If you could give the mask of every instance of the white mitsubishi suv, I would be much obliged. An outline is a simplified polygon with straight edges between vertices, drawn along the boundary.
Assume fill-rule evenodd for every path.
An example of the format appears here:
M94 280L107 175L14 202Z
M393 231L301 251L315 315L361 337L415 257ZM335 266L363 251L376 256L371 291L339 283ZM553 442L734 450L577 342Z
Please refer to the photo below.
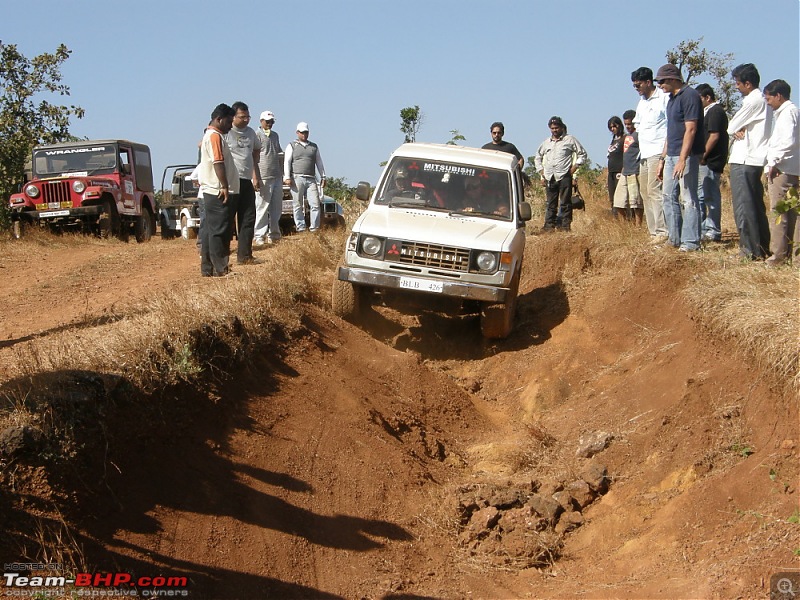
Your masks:
M347 240L343 262L334 281L332 299L333 313L346 318L356 318L364 303L378 297L386 303L411 301L413 306L443 311L480 312L482 335L488 338L506 338L512 330L525 242L525 222L531 218L531 207L524 199L523 180L514 155L497 151L438 144L407 143L393 153L370 200L370 184L360 181L356 196L369 204L352 228Z

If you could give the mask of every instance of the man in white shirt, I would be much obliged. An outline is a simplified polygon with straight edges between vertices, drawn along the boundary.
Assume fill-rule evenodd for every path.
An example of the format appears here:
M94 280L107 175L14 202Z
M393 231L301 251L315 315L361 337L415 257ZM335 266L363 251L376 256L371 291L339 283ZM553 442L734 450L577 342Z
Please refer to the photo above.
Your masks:
M768 141L766 169L771 210L770 227L771 231L770 248L772 255L766 262L767 266L777 266L784 263L795 254L800 254L798 246L800 242L800 222L797 218L796 207L781 214L775 213L778 203L786 198L787 193L791 188L798 189L798 179L800 175L800 111L790 100L791 88L786 81L778 79L771 82L764 87L764 94L766 102L773 112L773 122Z
M760 77L755 65L749 63L736 66L732 72L736 87L744 97L742 106L730 120L727 130L732 139L729 161L734 218L739 234L739 257L755 260L765 259L769 248L770 232L763 196L764 192L762 178L767 152L767 134L771 125L771 112L759 87Z
M659 163L667 133L667 115L666 108L670 97L654 84L652 70L647 67L641 67L631 74L633 86L641 96L637 108L633 123L638 133L641 161L639 177L640 191L644 205L645 220L653 243L661 243L667 240L667 229L663 209L663 198L662 183L657 174Z

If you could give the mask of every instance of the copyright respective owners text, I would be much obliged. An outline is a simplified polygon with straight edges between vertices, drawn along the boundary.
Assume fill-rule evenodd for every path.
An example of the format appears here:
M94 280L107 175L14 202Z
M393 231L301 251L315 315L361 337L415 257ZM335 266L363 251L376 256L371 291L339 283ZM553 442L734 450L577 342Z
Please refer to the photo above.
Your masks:
M782 600L795 599L800 600L800 571L784 571L777 572L770 577L770 600Z
M96 598L113 597L162 598L177 598L190 597L187 576L165 574L141 575L121 571L111 572L90 572L66 573L60 563L35 563L15 562L5 563L0 584L0 597L37 598L72 598L91 597Z

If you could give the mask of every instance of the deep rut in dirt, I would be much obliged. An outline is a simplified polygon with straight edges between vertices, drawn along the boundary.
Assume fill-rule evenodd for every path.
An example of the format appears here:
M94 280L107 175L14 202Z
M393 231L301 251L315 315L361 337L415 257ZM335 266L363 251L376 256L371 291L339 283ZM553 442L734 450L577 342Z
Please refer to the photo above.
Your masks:
M800 546L797 527L786 520L797 507L797 403L771 387L771 381L723 344L698 331L680 296L683 280L667 268L593 269L588 242L578 235L558 239L529 237L515 332L505 342L482 341L476 317L451 317L430 312L417 317L377 307L356 327L309 306L303 328L293 337L252 357L252 364L224 385L166 390L159 402L137 403L118 382L84 374L65 374L76 385L96 390L103 422L86 415L86 446L72 473L19 469L3 483L27 494L19 502L2 493L4 559L20 560L20 541L35 549L37 525L46 531L72 531L86 567L151 575L187 575L193 598L322 598L719 597L763 595L771 572L795 565L791 550ZM178 272L195 266L195 256L183 246L167 245L174 267L159 275L158 285L173 285ZM87 276L109 297L106 306L123 306L92 270ZM45 331L80 316L47 316L39 324ZM63 393L64 409L82 410L74 395ZM603 442L589 452L582 441L594 436ZM145 288L125 290L130 302Z

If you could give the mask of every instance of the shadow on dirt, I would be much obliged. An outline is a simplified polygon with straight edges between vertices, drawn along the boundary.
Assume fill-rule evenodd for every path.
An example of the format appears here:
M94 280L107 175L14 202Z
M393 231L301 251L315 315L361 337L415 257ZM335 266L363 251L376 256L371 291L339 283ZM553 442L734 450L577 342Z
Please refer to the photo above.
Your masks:
M89 318L58 326L22 337L4 340L0 340L0 349L11 347L19 343L24 342L62 332L72 330L78 330L87 328L100 326L118 321L134 313L130 313L127 315L107 315Z
M550 331L564 321L569 314L569 301L563 284L559 282L520 295L514 329L506 340L489 340L482 338L480 330L480 319L478 315L453 315L437 312L421 311L417 308L409 311L406 315L381 307L364 309L357 325L374 338L402 351L408 350L418 353L425 359L442 360L454 359L463 360L478 360L494 354L518 350L546 342L551 337Z
M242 374L239 381L177 385L150 396L140 395L121 379L84 371L63 371L9 382L0 388L0 397L31 415L30 431L39 431L17 447L0 453L0 552L8 560L53 561L45 556L55 548L65 548L64 563L95 571L118 570L152 576L154 568L167 575L188 574L201 590L191 597L270 597L336 597L309 588L269 578L221 570L153 554L151 548L140 548L122 539L161 532L160 511L179 513L188 530L205 519L196 515L227 517L257 527L279 531L319 546L363 552L384 546L386 540L412 540L410 532L391 522L344 515L321 515L277 497L282 491L312 494L312 484L285 473L273 472L231 460L230 438L235 430L245 430L254 437L263 437L262 447L267 451L271 430L256 426L248 415L251 396L278 392L277 372L291 372L279 348L250 369L258 377ZM222 535L214 541L224 553L234 542ZM276 487L276 495L263 490L267 487ZM202 542L205 533L192 536Z

